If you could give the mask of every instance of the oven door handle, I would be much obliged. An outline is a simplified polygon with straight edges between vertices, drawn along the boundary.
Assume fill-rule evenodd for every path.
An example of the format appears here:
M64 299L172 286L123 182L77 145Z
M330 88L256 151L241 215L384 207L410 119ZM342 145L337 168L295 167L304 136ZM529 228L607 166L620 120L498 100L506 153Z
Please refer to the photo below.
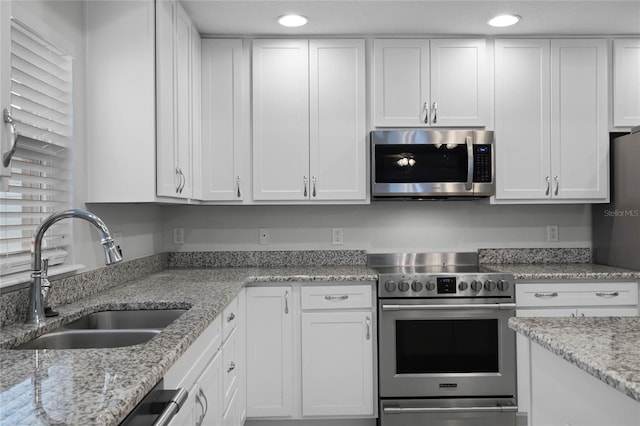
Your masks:
M516 305L515 303L495 303L493 304L436 304L419 304L411 305L389 304L382 304L382 310L385 311L419 310L431 310L470 309L504 310L515 309Z
M464 412L517 412L518 408L517 406L504 406L496 405L498 406L484 407L410 407L384 407L382 411L386 414L395 414L418 413L441 413Z

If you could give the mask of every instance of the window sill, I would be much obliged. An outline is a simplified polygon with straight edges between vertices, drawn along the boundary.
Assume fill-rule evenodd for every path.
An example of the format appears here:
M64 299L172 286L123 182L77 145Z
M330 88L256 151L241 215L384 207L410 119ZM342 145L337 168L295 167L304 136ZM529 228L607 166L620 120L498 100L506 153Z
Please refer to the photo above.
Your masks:
M27 271L3 277L0 277L0 292L6 293L29 287L28 286L31 281L31 271ZM81 264L73 264L69 265L58 265L49 267L49 280L53 280L61 278L67 275L71 275L84 268L85 266Z

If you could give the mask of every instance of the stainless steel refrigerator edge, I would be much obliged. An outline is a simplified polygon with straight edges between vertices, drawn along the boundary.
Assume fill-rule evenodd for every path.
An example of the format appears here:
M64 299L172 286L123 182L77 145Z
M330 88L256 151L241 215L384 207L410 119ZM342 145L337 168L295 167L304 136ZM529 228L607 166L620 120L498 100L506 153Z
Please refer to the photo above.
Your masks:
M611 202L607 204L596 204L592 206L592 225L593 261L597 263L636 270L640 270L640 126L634 128L630 134L618 137L612 141L610 149L611 167Z

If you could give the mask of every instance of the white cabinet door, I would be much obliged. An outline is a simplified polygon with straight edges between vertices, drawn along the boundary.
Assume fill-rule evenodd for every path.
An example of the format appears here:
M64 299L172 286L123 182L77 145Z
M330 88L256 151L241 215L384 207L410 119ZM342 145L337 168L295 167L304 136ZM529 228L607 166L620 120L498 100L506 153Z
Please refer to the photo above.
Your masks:
M202 374L198 382L197 391L195 397L195 408L194 412L195 424L208 425L216 425L221 424L224 406L222 405L223 398L222 392L223 388L223 355L219 352L211 361Z
M495 131L496 161L496 199L549 199L551 190L550 173L550 73L550 40L495 40Z
M247 417L284 417L293 415L293 332L291 287L252 287L246 289L246 326L247 404Z
M607 69L606 40L577 39L558 40L496 40L495 61L495 86L496 200L596 202L606 202L609 198L607 103Z
M486 57L486 40L433 39L430 43L430 72L431 126L486 126L486 112L488 108Z
M191 21L181 5L173 1L163 0L157 2L156 21L156 54L157 140L157 195L184 198L192 198L192 159L193 121L193 76L192 28Z
M372 314L368 312L330 312L312 313L304 312L302 318L302 416L333 415L373 415L374 408L373 369L373 343Z
M367 136L365 121L366 114L365 91L365 40L310 40L309 45L310 113L310 173L311 179L310 200L364 200L366 196L366 158Z
M254 40L253 45L253 196L254 200L308 200L310 183L309 168L309 90L308 67L308 42L301 40Z
M157 162L156 166L157 182L157 196L178 196L178 190L181 184L181 178L177 170L177 144L176 111L175 107L177 99L175 56L177 44L175 27L177 23L178 4L174 1L165 0L156 2L156 99L157 121Z
M532 411L531 425L536 426L564 426L569 425L592 426L634 426L640 424L640 403L601 381L538 344L533 343L531 349Z
M422 127L427 126L474 126L481 127L486 125L488 104L488 83L486 65L486 40L440 39L436 40L414 39L376 39L374 43L374 63L373 67L374 89L374 124L381 127L392 126Z
M242 40L226 39L204 39L202 43L202 111L203 119L202 156L197 166L202 170L203 187L202 200L243 200L245 192L243 170L244 143L245 133L241 119L244 100L242 83L243 69L242 53L243 54Z
M619 127L632 127L640 125L640 39L619 39L614 41L613 54L613 85L614 89L613 98L613 104L614 126Z
M374 43L374 91L373 95L374 113L374 125L379 126L428 126L428 106L430 101L429 84L429 40L377 39Z
M551 151L552 197L562 199L584 199L607 201L609 192L608 173L608 137L607 56L607 41L598 39L563 39L551 41L551 109L552 113L551 128Z

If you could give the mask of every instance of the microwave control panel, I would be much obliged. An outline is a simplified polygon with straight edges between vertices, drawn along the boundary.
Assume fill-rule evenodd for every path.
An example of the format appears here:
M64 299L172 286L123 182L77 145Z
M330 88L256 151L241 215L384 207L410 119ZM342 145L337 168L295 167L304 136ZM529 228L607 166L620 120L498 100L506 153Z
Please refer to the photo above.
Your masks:
M474 145L474 163L473 182L492 183L492 156L491 145Z

